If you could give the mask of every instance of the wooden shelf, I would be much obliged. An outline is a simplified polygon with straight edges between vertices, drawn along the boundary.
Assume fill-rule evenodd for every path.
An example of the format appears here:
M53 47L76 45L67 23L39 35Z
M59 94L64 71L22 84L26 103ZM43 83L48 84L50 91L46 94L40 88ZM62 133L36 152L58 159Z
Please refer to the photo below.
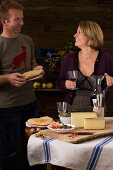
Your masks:
M50 89L44 88L46 89L34 89L35 93L37 91L44 92L42 91L47 92L61 92L61 90L60 89L56 89L54 88Z

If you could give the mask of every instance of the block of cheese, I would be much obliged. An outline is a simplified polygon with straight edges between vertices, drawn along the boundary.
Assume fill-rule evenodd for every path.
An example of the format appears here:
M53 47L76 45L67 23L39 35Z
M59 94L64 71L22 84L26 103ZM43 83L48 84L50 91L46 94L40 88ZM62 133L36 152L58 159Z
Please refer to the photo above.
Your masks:
M105 119L103 118L85 118L84 121L84 129L90 129L88 130L93 129L97 129L95 130L99 129L97 130L101 129L105 129Z
M83 129L84 125L84 118L93 118L97 117L97 113L95 112L72 112L71 115L71 124L76 126L77 127L82 127Z

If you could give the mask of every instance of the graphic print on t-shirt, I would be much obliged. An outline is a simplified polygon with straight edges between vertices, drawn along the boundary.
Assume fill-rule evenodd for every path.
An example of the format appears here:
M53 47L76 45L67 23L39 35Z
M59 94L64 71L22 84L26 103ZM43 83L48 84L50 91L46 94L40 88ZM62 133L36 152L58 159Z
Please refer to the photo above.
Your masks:
M26 60L26 47L22 46L21 49L22 47L22 53L16 56L15 57L12 63L12 69L13 71L19 67L20 67L20 66L23 62L26 67L26 62L25 64Z

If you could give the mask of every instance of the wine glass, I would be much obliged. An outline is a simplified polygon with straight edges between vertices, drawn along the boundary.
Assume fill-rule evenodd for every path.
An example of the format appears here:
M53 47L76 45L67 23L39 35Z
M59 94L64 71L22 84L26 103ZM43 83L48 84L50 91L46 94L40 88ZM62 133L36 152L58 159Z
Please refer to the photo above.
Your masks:
M91 75L93 76L89 76L90 83L92 84L93 89L94 93L101 94L102 92L101 84L103 79L104 79L104 76L102 75Z
M65 115L67 110L67 103L65 102L57 102L57 110L60 116L61 115Z
M103 93L101 86L102 81L104 78L104 76L102 75L93 75L89 77L90 83L92 84L93 88L93 92L91 96L91 100L95 101L92 99L97 99L97 107L100 108L102 107Z
M78 71L76 70L70 70L72 71L67 71L67 73L69 80L70 80L76 83ZM73 88L73 90L74 90L74 89Z

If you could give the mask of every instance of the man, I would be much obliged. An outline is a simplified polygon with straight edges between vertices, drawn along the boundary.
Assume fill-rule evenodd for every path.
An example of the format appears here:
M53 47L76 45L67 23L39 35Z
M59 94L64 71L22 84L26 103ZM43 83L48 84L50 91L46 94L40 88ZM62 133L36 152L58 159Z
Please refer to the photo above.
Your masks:
M22 5L15 1L2 1L0 9L0 19L2 27L2 31L0 37L0 162L1 170L18 170L22 169L26 170L30 169L27 159L27 143L24 132L25 128L25 122L30 118L39 116L37 111L36 98L33 90L32 81L27 81L23 77L22 73L29 71L33 69L41 69L43 72L43 67L38 65L35 60L34 49L33 43L31 38L26 35L20 34L22 28L24 24L23 19L24 18L23 13L24 9Z

